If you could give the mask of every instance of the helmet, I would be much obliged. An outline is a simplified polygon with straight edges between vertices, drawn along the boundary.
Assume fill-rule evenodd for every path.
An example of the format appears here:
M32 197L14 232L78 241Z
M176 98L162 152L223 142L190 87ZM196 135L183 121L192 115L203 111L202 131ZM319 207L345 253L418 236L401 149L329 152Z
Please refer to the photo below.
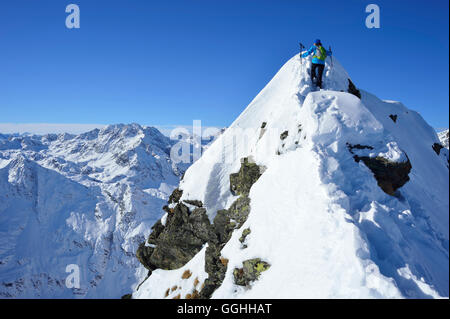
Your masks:
M321 40L320 39L316 39L314 43L315 44L321 44Z

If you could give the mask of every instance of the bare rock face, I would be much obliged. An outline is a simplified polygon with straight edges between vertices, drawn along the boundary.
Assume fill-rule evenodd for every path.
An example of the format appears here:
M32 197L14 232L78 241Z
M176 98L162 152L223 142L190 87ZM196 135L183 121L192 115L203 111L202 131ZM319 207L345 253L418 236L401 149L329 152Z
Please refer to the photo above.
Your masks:
M360 92L356 87L353 82L349 79L348 80L348 93L350 93L356 96L361 99L361 94Z
M410 180L409 176L412 166L408 158L408 162L391 162L385 158L379 157L372 158L363 156L364 157L355 156L354 158L356 162L363 161L366 166L371 170L375 177L380 188L386 193L392 196L395 196L395 191L401 187L405 184Z
M283 140L287 138L289 133L288 131L284 131L280 136L280 139Z
M266 130L267 122L263 122L260 129L259 139L261 139L264 134L265 134Z
M178 188L174 190L170 196L169 199L168 203L170 204L173 203L178 203L183 193L183 191Z
M233 195L243 195L247 196L249 192L251 187L257 180L261 175L260 171L260 167L256 164L250 162L248 158L244 158L241 163L241 167L238 173L232 174L230 176L230 190Z
M235 268L233 272L234 280L237 285L244 286L249 286L253 282L259 279L261 273L269 269L270 268L270 264L258 258L247 260L243 262L243 268Z
M434 143L432 146L433 149L438 156L439 156L442 149L443 148L445 147L439 143Z
M141 243L138 248L136 253L136 257L143 266L150 271L151 271L157 268L149 262L150 258L154 250L154 248L146 246L145 247L145 243Z
M214 292L222 283L225 277L227 266L221 260L221 250L223 245L216 243L209 243L205 253L205 270L208 274L208 278L204 281L204 286L200 293L200 299L207 299L211 297Z
M211 227L205 208L198 208L191 212L183 203L178 203L174 209L173 213L168 215L166 225L157 238L152 238L152 243L154 243L155 247L147 262L157 268L169 270L180 268L195 256L209 239L211 235Z
M251 162L248 157L241 160L241 166L239 172L230 175L230 191L235 195L241 195L228 209L218 211L213 224L215 236L214 240L210 241L205 255L206 262L205 269L209 276L206 280L204 289L200 293L200 298L210 298L212 294L222 283L227 269L227 265L223 263L220 252L223 247L230 239L233 231L241 228L247 219L250 212L250 199L248 195L252 186L259 178L262 174L261 167L256 164Z
M240 228L244 224L247 219L248 215L250 211L250 199L246 196L241 196L231 205L229 209L225 210L219 210L214 220L214 228L215 232L218 237L218 242L227 242L230 238L233 231Z
M197 200L184 200L183 202L190 205L198 207L201 207L199 208L203 207L203 203L201 201Z
M353 157L355 161L359 163L361 161L371 170L380 188L386 193L394 197L396 191L410 180L409 176L412 166L409 159L405 162L393 162L381 157L371 157L354 155ZM349 151L354 154L353 149L361 150L366 149L373 150L373 146L361 145L359 144L355 145L347 144Z
M245 243L247 236L250 235L251 231L251 229L249 228L245 228L247 229L244 229L240 238L239 239L239 240L242 244Z
M142 242L135 255L143 266L147 268L150 272L158 268L168 270L177 269L183 266L201 250L205 243L209 243L205 255L205 269L208 274L204 287L198 297L208 299L221 284L225 276L227 265L221 256L221 249L230 239L233 231L242 227L246 220L250 211L250 200L248 196L251 187L261 175L259 166L245 158L241 162L241 167L238 173L230 174L230 188L232 193L241 196L227 209L219 210L216 215L212 224L210 222L202 202L197 200L186 200L180 201L182 194L182 190L176 189L170 197L165 209L168 214L164 226L160 220L152 227L152 232L147 241L148 245ZM196 207L192 212L186 204Z
M135 254L138 259L147 269L152 270L159 268L169 270L180 268L195 256L212 235L212 228L206 213L206 209L199 207L192 211L184 204L179 202L183 192L176 188L169 199L169 204L177 204L173 209L167 209L168 213L165 226L159 220L152 228L152 232L147 240L148 246L142 243ZM195 204L200 205L201 202L195 200Z

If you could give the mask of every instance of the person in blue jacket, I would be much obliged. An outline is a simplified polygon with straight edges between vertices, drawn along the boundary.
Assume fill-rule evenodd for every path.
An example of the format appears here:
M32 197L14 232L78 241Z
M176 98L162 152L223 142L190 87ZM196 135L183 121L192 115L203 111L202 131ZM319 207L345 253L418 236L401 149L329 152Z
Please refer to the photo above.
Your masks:
M325 65L325 60L327 56L331 56L332 52L324 48L321 43L321 39L317 39L314 43L309 50L302 54L302 57L306 57L313 53L314 54L312 60L311 72L310 74L312 83L316 85L317 87L322 88L322 78Z

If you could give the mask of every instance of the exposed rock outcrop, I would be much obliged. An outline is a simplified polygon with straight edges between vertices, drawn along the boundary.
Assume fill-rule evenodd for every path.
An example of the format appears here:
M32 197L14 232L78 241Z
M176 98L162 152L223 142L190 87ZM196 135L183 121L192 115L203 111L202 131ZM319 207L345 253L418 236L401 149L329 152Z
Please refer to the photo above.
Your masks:
M143 266L150 271L151 271L157 268L156 267L150 263L150 258L154 250L154 248L146 246L145 243L141 243L138 248L136 252L136 257Z
M355 155L353 157L356 162L364 161L363 162L372 172L380 188L386 193L392 196L394 196L397 189L401 187L410 180L409 176L412 166L406 154L407 160L406 162L393 162L380 156L374 157L356 155L353 150L365 150L363 149L374 150L372 146L358 144L354 145L347 143L347 147L350 152Z
M180 202L183 190L175 189L164 209L168 212L165 227L160 220L152 228L152 232L147 240L148 246L144 242L140 245L136 255L138 259L150 272L158 268L170 270L182 267L198 253L207 242L208 246L205 253L205 270L209 277L205 280L203 288L197 297L204 298L209 298L212 294L222 283L228 265L221 256L221 249L230 239L233 231L240 228L246 222L250 209L250 200L248 196L251 187L261 175L261 167L254 163L248 158L243 158L239 172L230 175L230 190L235 195L241 195L228 209L219 210L211 224L201 201L195 200L184 200ZM197 207L192 212L186 204Z
M354 158L356 162L362 161L372 172L380 188L386 193L394 197L396 191L410 180L409 176L412 166L409 159L405 162L392 162L386 159L381 157L377 157L373 158L365 156L359 156L355 155Z
M204 286L200 293L200 298L205 299L210 298L214 291L220 286L224 279L227 268L227 266L222 263L220 259L221 254L221 250L224 244L214 243L209 243L205 253L205 270L208 274L208 278L204 281Z
M233 195L248 195L251 187L258 179L261 175L260 168L257 164L251 162L248 158L241 159L241 167L238 173L232 174L230 176L230 190Z
M361 94L360 92L356 87L353 82L349 79L348 80L348 93L350 93L356 96L361 99Z
M203 203L201 201L197 200L184 200L183 202L190 205L198 207L203 207Z
M269 269L270 268L270 264L258 258L244 261L242 268L235 268L233 272L235 284L242 286L249 286L253 282L259 279L261 273Z
M230 175L230 191L235 195L241 195L228 209L218 211L213 223L215 238L208 243L208 247L206 251L206 260L205 269L209 276L205 281L205 286L200 293L201 298L210 298L212 294L221 284L224 278L227 267L226 263L222 262L221 256L220 252L224 245L229 241L234 230L241 228L247 219L250 211L250 199L248 195L252 186L260 178L262 168L256 164L251 162L250 158L245 158L241 160L241 166L239 172Z
M147 269L152 270L159 268L168 270L180 268L196 255L208 240L213 236L211 224L206 213L206 209L199 207L195 209L191 212L185 204L179 202L183 191L176 189L169 198L169 204L177 204L174 208L169 210L164 227L159 220L152 228L152 232L147 241L150 246L143 243L140 245L136 255L138 259ZM201 201L190 201L195 206L202 206Z
M434 143L432 146L433 149L437 155L440 155L440 153L443 147L444 149L444 146L439 143Z
M261 128L259 138L260 139L262 138L266 131L267 122L263 122L261 126Z
M241 236L239 240L242 243L244 243L247 237L251 232L251 229L249 228L245 228L247 229L244 229Z
M174 203L178 203L183 193L183 191L178 188L174 190L170 196L168 202L169 204Z
M195 256L201 249L211 236L211 227L205 208L197 208L191 213L186 205L180 203L175 206L173 214L169 214L167 218L166 225L163 230L157 238L151 239L155 246L155 248L147 261L158 268L170 270L180 268Z

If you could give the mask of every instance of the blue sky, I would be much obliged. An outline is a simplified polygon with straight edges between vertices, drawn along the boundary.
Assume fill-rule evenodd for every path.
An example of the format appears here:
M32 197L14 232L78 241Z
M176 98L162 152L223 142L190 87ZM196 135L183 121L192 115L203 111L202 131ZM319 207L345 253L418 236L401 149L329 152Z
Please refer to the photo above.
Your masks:
M184 0L180 1L120 0L16 0L0 2L0 123L131 123L169 125L175 124L188 125L198 118L206 126L227 126L233 121L287 60L297 53L299 41L309 45L316 38L321 38L325 46L331 45L336 56L349 73L356 85L382 98L402 101L407 107L419 111L432 126L439 128L449 126L449 32L448 1L438 0L363 1L359 0L332 1L278 0ZM65 27L65 6L71 3L79 4L81 12L81 29L71 31ZM381 10L381 29L366 29L364 22L366 17L365 8L370 3L377 3Z

